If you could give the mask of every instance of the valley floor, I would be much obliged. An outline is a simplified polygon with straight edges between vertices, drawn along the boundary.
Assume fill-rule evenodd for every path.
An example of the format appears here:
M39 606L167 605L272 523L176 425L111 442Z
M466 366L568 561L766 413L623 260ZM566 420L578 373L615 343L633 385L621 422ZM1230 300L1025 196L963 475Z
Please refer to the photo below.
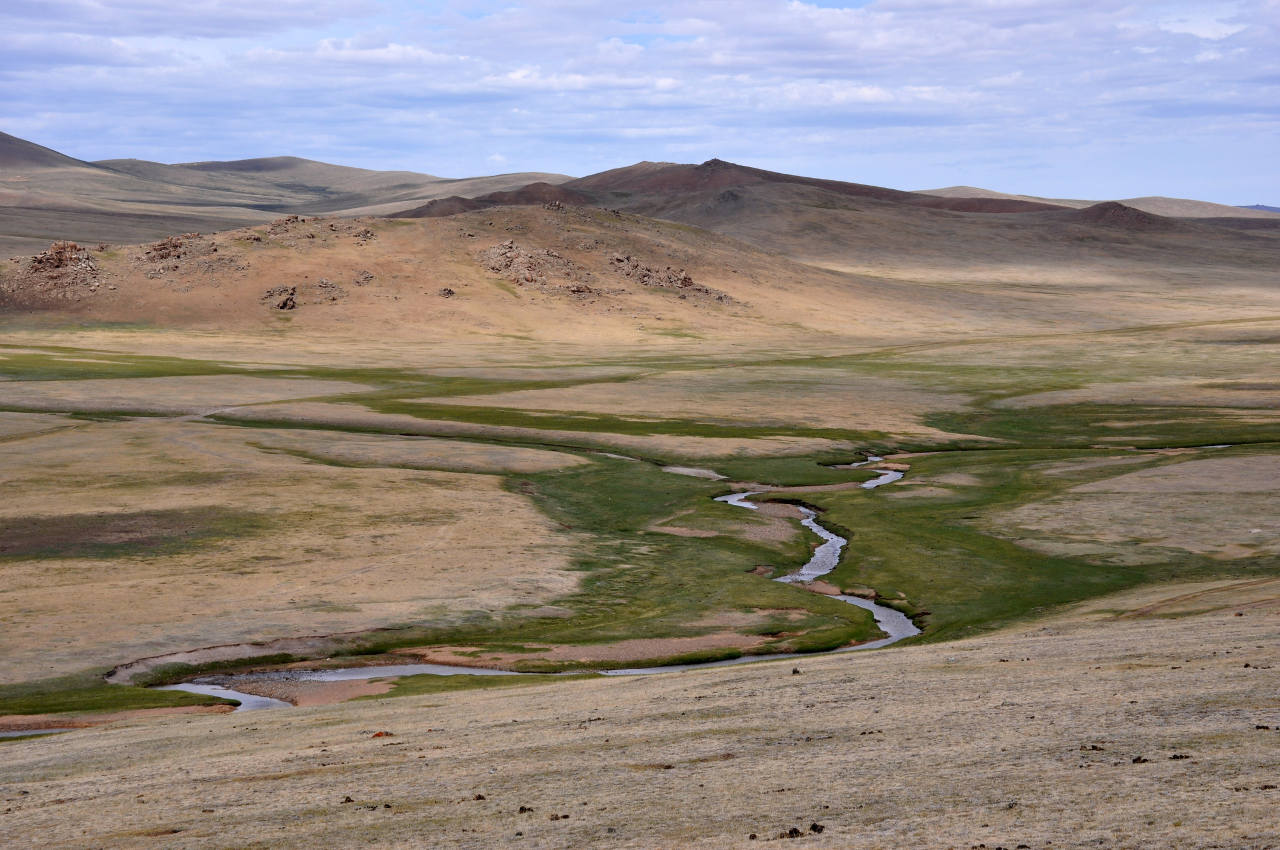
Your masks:
M1275 372L1280 310L1270 241L1180 228L1164 241L1070 231L1042 258L1029 230L1009 262L843 270L807 265L684 225L601 211L522 207L416 222L283 219L263 228L93 253L93 276L40 278L38 264L9 264L0 279L0 477L0 555L0 733L98 725L44 738L0 737L0 845L64 847L750 846L779 838L835 848L1278 848L1280 600L1280 389ZM248 669L400 663L413 659L563 676L424 676L278 692L298 707L235 713L219 698L148 687ZM831 650L881 638L872 616L835 593L892 606L924 631L889 649L629 678L598 676L595 670ZM776 582L806 562L819 538L799 523L800 504L849 542L836 568L808 586ZM757 512L716 500L741 490L756 493ZM903 476L872 490L861 485L886 471Z

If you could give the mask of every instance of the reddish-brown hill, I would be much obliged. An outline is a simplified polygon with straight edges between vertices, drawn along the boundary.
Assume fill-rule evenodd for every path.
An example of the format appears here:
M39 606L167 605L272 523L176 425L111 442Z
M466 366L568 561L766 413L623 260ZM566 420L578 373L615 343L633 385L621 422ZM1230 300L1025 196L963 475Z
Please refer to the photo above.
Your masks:
M497 206L517 206L556 203L569 206L589 206L593 201L592 197L584 193L543 182L536 182L515 190L496 192L470 199L456 196L434 200L422 206L403 212L395 213L394 218L426 218L447 216L469 211Z
M564 188L593 193L601 204L617 198L638 195L670 195L740 188L765 184L789 184L812 187L841 195L957 211L1002 213L1040 211L1058 209L1055 205L1008 199L945 198L869 185L784 174L713 159L698 165L643 162L629 167L603 172L566 183Z
M1153 214L1116 202L1109 201L1096 204L1083 209L1064 214L1062 219L1071 221L1118 229L1140 231L1165 231L1178 229L1182 224L1176 220Z

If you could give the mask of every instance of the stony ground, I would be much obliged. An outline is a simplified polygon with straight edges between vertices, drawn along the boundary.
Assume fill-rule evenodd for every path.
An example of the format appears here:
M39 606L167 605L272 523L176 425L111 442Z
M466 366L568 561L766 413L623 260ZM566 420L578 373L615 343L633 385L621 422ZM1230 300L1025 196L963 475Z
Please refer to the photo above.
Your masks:
M526 688L462 692L250 714L155 718L0 745L0 842L7 846L90 847L569 847L745 847L778 839L812 847L1263 848L1280 846L1275 812L1280 799L1280 618L1275 581L1164 587L1101 600L1058 618L950 644L644 678L600 679ZM1189 594L1200 594L1208 611L1185 612Z

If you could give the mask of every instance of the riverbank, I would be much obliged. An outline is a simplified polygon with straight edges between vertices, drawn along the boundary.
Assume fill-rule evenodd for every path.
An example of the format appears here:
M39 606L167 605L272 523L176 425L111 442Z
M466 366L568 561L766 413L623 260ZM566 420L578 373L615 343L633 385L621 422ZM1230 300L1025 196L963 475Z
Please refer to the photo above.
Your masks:
M425 647L398 651L403 655L421 658L422 664L386 664L319 670L302 668L275 672L255 672L204 677L164 688L240 701L237 712L334 703L362 696L377 696L392 690L400 676L519 675L501 665L520 661L520 654L490 655L480 662L473 647ZM882 648L922 633L903 613L865 598L841 594L837 588L818 587L820 578L836 569L848 540L818 524L815 509L798 507L801 524L823 539L808 561L797 570L774 580L830 596L870 612L884 637L835 650L841 652ZM715 648L717 638L733 636L714 634L686 639L640 640L590 647L557 647L570 653L559 656L543 651L541 661L584 661L592 659L613 660L631 655L637 661L657 658L674 653ZM600 674L617 676L683 672L744 663L802 657L795 653L772 653L698 662L657 664L647 667L603 669ZM754 489L717 497L716 501L758 512L763 506L749 499L768 491ZM879 476L856 486L869 490L902 479L907 465L897 463L898 468L881 470ZM701 478L708 470L664 467L664 471ZM130 673L118 668L111 676L125 682ZM882 460L876 457L850 468Z
M1227 847L1257 850L1280 843L1273 816L1280 799L1273 755L1280 741L1273 672L1280 667L1280 606L1276 587L1221 581L1143 589L1103 598L1039 622L956 642L647 678L592 680L352 703L244 716L155 718L41 740L4 743L0 779L9 813L0 819L0 845L123 847L150 839L219 848L261 845L284 848L419 844L452 846L747 847L797 828L806 846L835 848L944 847Z

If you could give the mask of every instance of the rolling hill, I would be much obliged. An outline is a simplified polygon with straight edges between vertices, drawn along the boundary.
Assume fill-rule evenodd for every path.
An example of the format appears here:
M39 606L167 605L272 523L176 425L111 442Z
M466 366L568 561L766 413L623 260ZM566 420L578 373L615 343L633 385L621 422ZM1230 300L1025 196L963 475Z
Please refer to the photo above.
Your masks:
M16 497L0 500L0 763L0 846L167 846L746 847L777 839L815 847L1274 847L1280 610L1280 383L1280 233L1267 218L1171 216L1122 202L1064 205L1017 197L948 197L770 172L725 162L637 164L575 180L537 173L451 181L280 157L217 163L82 162L8 136L0 140L3 233L29 232L27 255L0 264L0 483ZM922 631L884 647L870 601ZM648 677L597 675L668 663L700 667ZM296 705L230 715L229 692L248 710L266 698ZM156 689L196 678L234 691ZM463 665L448 677L405 663Z
M282 214L380 214L419 205L430 199L452 195L467 196L517 188L535 181L554 183L569 179L562 174L526 173L455 179L411 172L379 172L289 157L167 165L133 158L84 162L13 136L0 133L0 256L37 252L57 238L87 243L135 243L184 232L224 230L268 221Z
M1159 196L1144 196L1118 200L1124 205L1150 213L1168 217L1199 218L1270 218L1280 221L1280 210L1262 205L1248 206L1232 206L1197 200ZM1097 200L1045 198L1035 196L1012 194L970 186L953 186L939 189L921 190L921 194L953 199L1018 200L1063 207L1083 208L1097 204Z

